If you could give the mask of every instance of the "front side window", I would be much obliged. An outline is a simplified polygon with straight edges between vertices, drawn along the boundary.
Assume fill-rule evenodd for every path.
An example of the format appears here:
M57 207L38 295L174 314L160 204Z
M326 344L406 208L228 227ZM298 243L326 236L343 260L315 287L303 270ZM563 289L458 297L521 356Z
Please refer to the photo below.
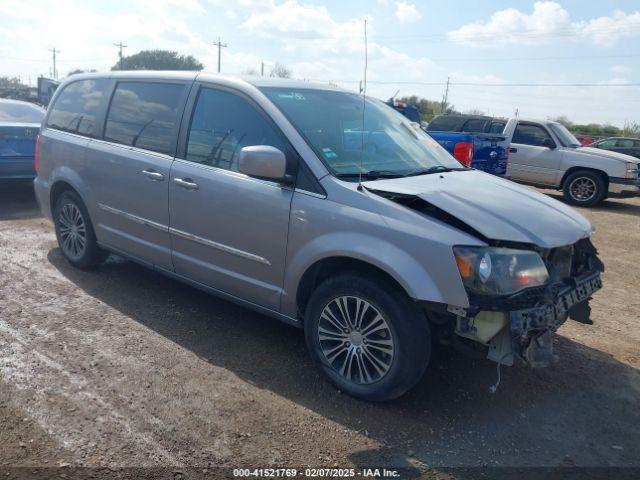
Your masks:
M549 126L551 129L559 139L561 144L566 147L578 147L582 144L576 138L564 125L557 123L550 123Z
M603 149L610 149L615 147L615 140L604 140L597 143L597 147Z
M104 139L110 141L170 155L175 152L175 131L178 114L178 108L185 88L183 84L156 83L146 82L119 82L114 93L107 117Z
M97 136L96 125L96 119L109 82L107 79L87 79L68 84L55 100L47 121L47 126L56 129L91 137Z
M512 142L519 144L537 146L545 146L545 141L553 141L545 129L537 125L519 123L516 128L513 135Z
M246 146L263 145L270 145L285 152L285 142L270 123L245 99L235 94L226 91L209 88L202 88L198 96L193 114L188 136L186 156L187 160L207 165L234 171L238 171L238 160L241 149Z
M9 101L5 102L0 101L0 122L17 123L41 123L45 114L45 110L35 105L24 102L13 102Z
M350 176L380 172L402 176L434 167L461 168L460 164L434 140L420 129L413 126L409 120L384 103L374 99L366 99L366 108L362 96L349 92L317 89L298 89L266 87L261 89L283 113L306 140L309 145L335 175Z

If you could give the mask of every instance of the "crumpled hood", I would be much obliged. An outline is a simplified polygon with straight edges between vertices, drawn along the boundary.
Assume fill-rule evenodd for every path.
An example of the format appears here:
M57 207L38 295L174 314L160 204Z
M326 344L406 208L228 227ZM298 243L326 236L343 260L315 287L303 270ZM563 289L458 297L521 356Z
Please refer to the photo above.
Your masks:
M572 244L582 238L588 237L593 228L589 221L575 210L562 203L531 189L491 175L476 171L459 171L410 177L363 182L364 186L369 190L417 197L463 222L488 239L534 244L543 248L551 248Z
M585 146L586 147L578 147L577 151L598 157L619 160L625 162L629 162L640 163L639 159L635 157L621 153L607 150L601 149Z

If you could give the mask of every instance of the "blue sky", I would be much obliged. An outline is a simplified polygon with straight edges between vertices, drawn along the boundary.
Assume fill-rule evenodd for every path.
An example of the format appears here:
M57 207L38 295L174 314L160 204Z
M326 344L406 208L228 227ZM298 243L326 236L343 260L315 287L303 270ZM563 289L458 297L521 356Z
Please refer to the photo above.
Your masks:
M337 83L356 90L363 71L363 20L367 18L369 39L368 93L386 99L399 89L401 95L414 94L440 100L448 76L452 81L448 99L460 110L478 109L494 115L511 116L517 108L522 116L545 118L564 114L576 122L608 122L620 126L626 121L640 121L640 87L618 85L640 83L640 4L639 0L599 1L556 0L539 2L514 0L484 1L351 0L345 1L277 0L165 0L101 1L60 0L55 2L0 0L0 75L19 75L34 82L38 74L50 74L52 46L60 50L58 68L61 76L75 68L108 69L117 60L115 42L127 43L126 55L148 48L167 48L198 57L211 72L217 68L217 49L211 44L220 36L229 46L223 50L222 69L225 73L258 72L263 61L267 71L275 61L287 65L296 77ZM585 86L503 86L504 84L590 84Z

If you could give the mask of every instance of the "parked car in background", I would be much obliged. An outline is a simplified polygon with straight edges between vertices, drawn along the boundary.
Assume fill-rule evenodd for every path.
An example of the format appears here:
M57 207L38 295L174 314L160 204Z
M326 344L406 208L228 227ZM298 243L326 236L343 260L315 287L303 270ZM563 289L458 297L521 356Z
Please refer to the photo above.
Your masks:
M640 181L638 177L639 159L624 154L597 148L581 146L580 142L561 124L550 120L534 120L515 118L509 120L504 131L511 143L511 153L507 174L510 179L535 186L555 188L563 191L564 199L571 204L581 206L592 206L609 197L628 197L640 195Z
M73 75L61 85L52 100L39 140L38 173L34 188L43 212L53 220L61 252L77 268L96 266L112 251L184 282L303 328L310 355L323 373L342 391L367 400L386 400L400 396L419 381L428 364L432 339L478 351L501 364L541 367L553 363L553 334L569 318L588 324L590 296L601 287L602 265L590 240L594 228L582 215L550 198L497 177L462 166L423 131L379 101L333 87L281 79L257 78L250 80L190 72L115 72L108 74ZM348 140L359 127L360 143Z
M34 154L36 138L46 111L37 105L22 101L5 99L0 99L0 180L30 180L35 177L34 160Z
M614 137L604 139L593 143L589 146L595 148L612 151L640 158L640 139L636 138Z
M509 143L507 137L501 134L507 120L495 119L490 117L463 115L441 115L434 118L428 125L426 129L427 133L439 143L460 162L464 165L496 175L505 176L509 159Z

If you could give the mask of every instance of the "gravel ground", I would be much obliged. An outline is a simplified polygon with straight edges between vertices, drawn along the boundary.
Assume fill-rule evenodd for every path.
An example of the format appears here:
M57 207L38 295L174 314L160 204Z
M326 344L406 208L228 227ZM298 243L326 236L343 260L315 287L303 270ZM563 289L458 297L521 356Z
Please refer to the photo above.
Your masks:
M495 363L469 359L446 350L437 353L419 386L400 400L384 404L365 403L339 393L314 370L306 354L301 331L196 290L113 256L103 267L89 272L72 269L58 250L51 224L39 215L30 186L0 185L0 466L91 468L163 467L177 475L190 466L205 474L221 467L393 467L447 477L447 467L499 466L504 467L640 467L640 328L640 298L636 293L640 280L640 199L607 201L601 207L582 211L597 227L595 242L605 263L604 288L592 300L594 326L569 322L560 329L556 347L561 362L551 368L539 370L504 369L502 386L494 396L487 391L496 378Z

